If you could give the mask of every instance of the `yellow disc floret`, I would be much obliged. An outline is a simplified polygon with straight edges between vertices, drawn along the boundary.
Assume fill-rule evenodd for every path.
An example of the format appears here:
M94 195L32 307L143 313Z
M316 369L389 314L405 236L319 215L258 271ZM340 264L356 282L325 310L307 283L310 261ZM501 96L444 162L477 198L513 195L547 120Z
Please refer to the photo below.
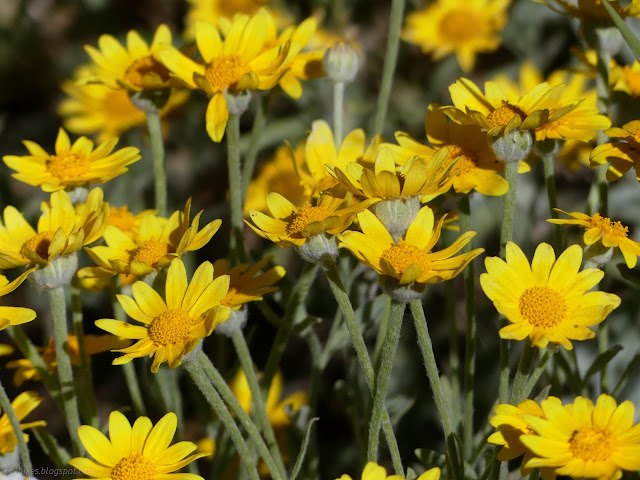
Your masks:
M114 480L151 480L155 477L156 469L153 463L148 459L138 454L133 454L122 459L112 468L111 477Z
M129 210L127 204L121 207L117 207L111 206L109 215L108 224L116 227L125 232L130 231L135 225L135 217Z
M59 155L51 155L46 163L46 167L49 173L60 180L74 180L80 178L90 170L91 165L86 157L70 153Z
M304 228L312 222L325 220L331 213L328 209L318 206L305 205L297 210L293 215L287 227L287 234L291 236L300 236Z
M523 317L533 326L543 328L556 326L564 319L567 309L564 298L556 291L548 287L542 286L535 286L526 290L521 296L519 300L519 310Z
M169 252L169 245L165 242L153 239L145 241L135 250L131 253L131 261L137 260L155 267L158 262Z
M617 237L622 238L627 238L629 230L627 226L622 225L620 221L613 222L610 218L606 217L602 217L599 213L595 213L592 217L590 222L592 228L597 228L606 234Z
M615 443L610 432L606 429L590 428L583 428L573 432L569 440L569 449L573 456L587 462L599 462L609 460L615 449Z
M475 38L486 35L483 21L475 13L466 8L452 9L444 15L440 21L438 28L441 35L453 44L464 44Z
M166 311L154 318L149 328L148 334L150 339L157 345L165 346L184 343L194 322L188 312L181 309L173 309Z
M205 72L205 76L214 92L224 91L227 87L235 85L242 77L242 76L250 71L249 67L242 61L240 57L233 55L231 56L222 56L212 59Z
M520 115L521 119L524 119L527 115L522 110L515 106L505 101L502 101L502 105L497 109L492 111L487 115L487 119L490 125L495 128L495 127L506 126L516 115Z
M22 249L24 255L24 250L30 250L36 253L44 259L48 259L48 249L54 234L54 232L48 231L38 233L25 242L24 243Z
M381 258L387 259L393 267L395 271L402 275L411 265L415 264L419 266L422 272L428 271L430 264L424 252L417 247L408 243L401 239L399 245L393 245L383 251Z
M477 156L466 148L455 144L453 145L447 145L447 157L443 165L443 168L447 168L451 163L457 159L458 161L456 166L458 175L462 175L469 172L477 166Z

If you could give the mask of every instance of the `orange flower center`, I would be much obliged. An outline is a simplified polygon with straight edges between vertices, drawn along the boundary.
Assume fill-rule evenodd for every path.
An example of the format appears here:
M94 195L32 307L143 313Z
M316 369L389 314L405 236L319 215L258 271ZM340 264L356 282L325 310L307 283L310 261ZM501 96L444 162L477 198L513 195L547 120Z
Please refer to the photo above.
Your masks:
M243 75L250 72L250 69L238 56L233 55L229 56L222 56L212 59L205 71L205 77L209 82L213 91L218 92L224 91L228 87L232 87L241 79Z
M448 167L454 160L458 159L457 166L457 175L463 175L469 172L476 167L476 155L472 152L464 147L457 145L446 145L447 151L447 157L442 168Z
M151 266L155 267L160 260L167 254L170 253L170 246L166 242L162 242L153 238L142 243L130 256L131 261L137 260L145 263Z
M550 288L543 286L535 286L526 290L521 296L519 300L519 310L524 319L534 327L545 328L553 327L559 324L564 319L567 309L565 300L558 292Z
M121 207L117 207L111 206L110 209L110 216L109 214L108 224L116 227L123 231L128 232L134 228L135 224L135 217L129 210L127 205Z
M456 44L462 44L472 39L476 38L485 32L485 26L478 15L474 12L470 11L466 8L453 9L442 16L438 28L440 35L450 42Z
M640 96L640 71L635 71L629 66L625 66L623 70L624 70L624 74L627 85L631 95L634 96Z
M305 205L295 211L292 215L292 217L287 226L287 234L290 236L300 236L306 226L313 222L326 220L325 219L332 213L324 207L318 206Z
M520 115L521 119L525 119L527 115L519 108L505 101L502 101L502 105L488 114L487 119L490 125L495 128L495 127L506 126L516 115Z
M78 180L90 170L90 163L86 157L71 153L67 153L59 156L52 154L46 162L46 168L51 175L63 181Z
M621 238L627 238L628 234L628 227L622 225L620 221L613 222L610 218L606 217L602 217L599 213L595 213L590 220L590 224L592 228L597 228L606 234L616 237Z
M381 258L387 259L396 272L401 275L413 264L417 264L423 273L429 270L430 266L430 263L425 253L417 247L401 239L398 245L393 245L382 252Z
M191 328L194 323L188 312L181 309L174 309L166 311L154 318L148 330L148 336L153 341L156 346L163 346L172 345L180 343L185 343Z
M114 480L151 480L155 478L156 470L154 464L148 459L138 454L134 454L123 458L114 466L111 472L111 478Z
M170 78L170 72L164 65L151 56L146 56L135 60L133 64L128 67L125 73L124 79L126 83L135 88L141 90L145 88L163 88Z
M569 449L573 456L586 462L593 461L608 461L615 449L615 441L608 429L586 428L582 428L573 432L569 440Z
M23 256L25 250L29 250L34 252L44 259L48 259L48 249L50 245L52 239L54 235L54 232L49 231L47 232L42 232L38 233L25 242L22 247L22 252Z

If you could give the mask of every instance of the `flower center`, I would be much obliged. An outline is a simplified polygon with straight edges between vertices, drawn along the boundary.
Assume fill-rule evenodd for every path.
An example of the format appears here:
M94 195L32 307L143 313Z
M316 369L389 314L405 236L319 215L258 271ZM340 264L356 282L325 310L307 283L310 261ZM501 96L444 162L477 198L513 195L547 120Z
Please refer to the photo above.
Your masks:
M525 320L535 327L545 328L557 326L564 318L567 308L564 298L556 291L550 288L542 286L535 286L526 290L521 296L519 300L519 310Z
M205 71L205 76L209 82L213 91L216 92L224 91L225 88L234 86L242 77L242 76L250 71L249 67L243 63L238 56L232 55L230 56L222 56L212 59Z
M629 66L625 66L624 71L625 79L629 90L632 96L640 96L640 71L635 71Z
M166 311L154 318L149 328L148 333L149 338L157 345L165 346L180 343L184 343L194 322L187 312L181 309L173 309Z
M461 44L466 42L481 35L485 30L484 26L475 12L471 12L465 8L458 8L450 11L441 18L438 28L440 34L453 44Z
M131 261L137 260L145 263L151 266L155 267L160 260L168 253L170 253L170 247L166 242L162 242L153 238L142 243L136 250L131 253Z
M127 69L124 78L125 82L136 89L153 88L161 88L170 80L170 72L164 65L151 56L147 56L135 60Z
M502 105L488 114L487 119L490 125L495 128L496 127L505 126L512 120L515 115L519 115L523 121L527 115L519 108L505 101L502 101Z
M587 462L590 461L604 461L608 460L615 449L615 442L610 432L606 429L601 430L594 428L582 428L573 432L569 441L569 449L573 456Z
M155 477L156 469L152 462L146 458L138 454L134 454L120 460L113 468L111 472L111 478L114 480L151 480Z
M32 237L23 244L21 252L23 256L25 250L30 250L34 252L44 259L48 259L48 249L52 239L54 235L54 232L47 231L49 232L42 232L38 233Z
M86 157L77 155L72 153L69 153L58 156L52 154L46 162L46 168L51 175L61 180L78 180L90 170L90 163Z
M135 225L135 219L134 215L130 212L127 205L123 205L125 206L119 207L110 206L110 213L108 221L108 224L116 227L123 231L127 232L133 229Z
M452 162L458 159L457 166L457 174L462 175L467 173L476 167L476 155L472 152L464 147L457 145L447 145L447 157L443 165L443 168L447 168Z
M628 227L622 225L620 221L613 222L610 218L606 217L602 217L599 213L595 213L592 217L590 223L592 228L597 228L602 231L606 234L620 238L627 238L628 234Z
M415 246L408 243L401 239L398 245L393 245L382 252L381 258L388 260L393 267L395 271L401 275L413 264L417 264L423 273L429 270L430 263L424 252Z
M287 227L287 234L290 236L301 236L304 229L310 223L317 221L323 221L332 213L324 207L318 206L305 205L294 212L290 221Z

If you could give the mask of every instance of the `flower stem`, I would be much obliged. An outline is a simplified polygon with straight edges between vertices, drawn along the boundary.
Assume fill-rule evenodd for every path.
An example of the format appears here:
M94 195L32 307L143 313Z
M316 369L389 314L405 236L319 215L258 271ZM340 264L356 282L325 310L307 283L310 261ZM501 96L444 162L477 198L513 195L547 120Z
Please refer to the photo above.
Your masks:
M146 117L150 140L153 159L153 164L155 183L155 208L160 216L167 216L167 183L165 163L165 154L161 123L159 112L156 108L146 111Z
M522 398L524 399L528 398L531 392L535 386L545 368L546 364L553 354L554 350L550 348L547 348L544 353L538 364L530 376L522 392Z
M525 400L526 397L523 396L525 385L528 379L535 350L531 345L529 341L525 340L517 370L513 383L512 389L509 401L510 404L515 405Z
M243 215L243 193L239 143L240 131L240 115L230 114L228 121L226 133L227 138L228 166L228 173L230 197L231 219L231 227L232 231L231 240L231 247L235 254L237 259L243 262L245 258L244 245L242 231L243 225L242 221Z
M400 39L400 32L404 16L405 0L392 0L390 16L390 25L389 34L387 42L383 73L377 104L377 108L375 118L373 135L382 134L389 101L398 54Z
M32 465L29 453L19 420L8 396L1 382L0 383L0 405L5 414L6 414L16 438L22 467L21 473L27 476L30 476L32 472Z
M189 374L193 382L200 390L222 423L229 434L235 446L241 461L249 476L253 480L259 480L259 477L254 457L251 453L240 431L227 407L222 399L207 377L199 361L190 360L186 360L181 364ZM272 474L278 471L275 469L271 470Z
M243 198L245 196L255 168L260 141L261 136L265 127L269 102L270 100L270 93L258 99L254 118L249 147L246 157L245 163L242 174Z
M373 403L369 428L367 459L370 462L376 462L378 449L380 425L382 418L387 391L388 384L397 349L399 342L400 333L406 304L392 299L389 315L388 330L385 337L385 342L382 348L382 352L380 366L376 377Z
M554 174L554 163L556 151L542 155L545 183L549 206L550 215L552 219L558 219L558 214L555 209L557 206L556 190ZM562 235L559 225L552 225L553 231L553 243L556 250L559 253L562 249Z
M65 292L63 286L59 286L51 289L46 290L48 295L53 318L55 348L58 372L64 412L69 431L74 455L80 456L82 452L82 445L79 438L78 431L81 424L79 416L77 397L74 386L72 366L68 352L68 337Z
M475 371L476 336L475 299L475 287L473 261L465 269L463 274L465 293L466 323L464 377L464 412L463 435L463 452L465 458L469 458L472 450L473 430L473 414L474 410L473 399ZM459 199L459 213L461 234L471 230L470 200L469 195L462 195ZM463 247L463 253L471 250L471 241Z
M338 145L342 144L343 132L344 101L345 82L334 82L333 99L333 116L334 138L335 144Z
M342 313L361 367L365 375L365 380L370 392L373 393L375 384L375 377L373 368L362 333L359 330L354 311L339 274L336 263L333 257L325 256L321 265L337 303ZM382 426L390 452L394 468L397 474L402 475L404 471L397 443L388 413L385 408L383 413Z
M415 299L410 304L420 348L423 358L424 364L443 428L444 435L451 461L454 477L458 480L463 480L462 472L460 468L460 463L457 457L457 449L453 438L451 424L447 407L443 394L437 366L423 308L421 299Z
M247 379L251 392L253 407L252 411L256 417L259 425L266 438L267 445L272 456L276 462L276 466L282 477L286 478L286 471L275 435L266 411L265 403L249 349L242 331L239 329L232 334L232 340L242 368Z

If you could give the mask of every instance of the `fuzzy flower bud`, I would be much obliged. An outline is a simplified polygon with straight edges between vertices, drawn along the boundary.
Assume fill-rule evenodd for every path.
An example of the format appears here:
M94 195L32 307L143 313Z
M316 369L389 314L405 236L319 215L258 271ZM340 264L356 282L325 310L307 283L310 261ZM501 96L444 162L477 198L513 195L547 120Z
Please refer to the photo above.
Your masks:
M338 247L335 237L322 232L307 239L304 244L299 247L296 247L296 250L303 260L307 262L316 264L321 262L324 256L338 257Z
M34 270L28 278L31 283L39 290L48 289L52 289L70 284L73 277L77 270L78 262L77 255L74 251L74 253L57 257L51 260L49 264Z
M503 136L494 137L490 140L492 148L497 158L505 163L516 162L526 159L531 150L533 143L533 138L530 132L521 130L514 129Z
M358 52L346 42L339 42L327 50L324 56L323 61L324 68L327 75L331 80L337 83L349 83L354 79L358 71L359 63Z
M243 114L247 109L251 100L252 96L252 92L249 90L245 90L243 91L233 92L225 91L224 95L227 105L228 110L230 115L234 115L239 116Z
M405 199L400 199L386 200L378 203L370 208L373 212L388 230L395 242L398 242L400 238L405 236L407 230L420 210L421 205L418 197L410 197Z

